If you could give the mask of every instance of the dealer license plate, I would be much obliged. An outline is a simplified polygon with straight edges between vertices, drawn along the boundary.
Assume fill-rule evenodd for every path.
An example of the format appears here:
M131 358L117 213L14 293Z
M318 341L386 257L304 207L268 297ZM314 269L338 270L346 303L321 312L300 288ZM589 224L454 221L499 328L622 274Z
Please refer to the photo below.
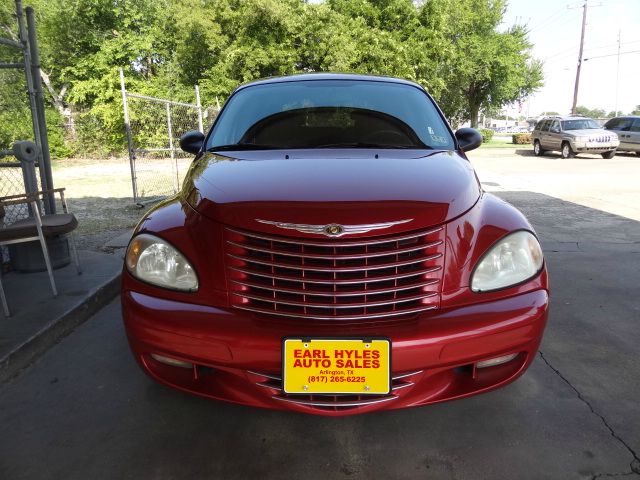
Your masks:
M391 346L389 339L314 339L286 338L283 345L283 388L286 393L313 394L387 394L390 390Z

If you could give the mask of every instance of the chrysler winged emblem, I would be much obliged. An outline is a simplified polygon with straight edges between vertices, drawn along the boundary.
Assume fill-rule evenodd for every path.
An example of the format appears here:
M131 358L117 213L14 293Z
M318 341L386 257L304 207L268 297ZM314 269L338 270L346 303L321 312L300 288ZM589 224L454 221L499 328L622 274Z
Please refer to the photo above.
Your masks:
M396 221L370 224L348 225L343 225L335 223L324 225L299 224L271 221L259 219L254 219L260 223L273 225L279 228L286 229L296 230L303 233L319 234L331 237L339 237L346 235L360 233L365 233L370 231L388 228L392 226L407 223L414 219L407 219Z

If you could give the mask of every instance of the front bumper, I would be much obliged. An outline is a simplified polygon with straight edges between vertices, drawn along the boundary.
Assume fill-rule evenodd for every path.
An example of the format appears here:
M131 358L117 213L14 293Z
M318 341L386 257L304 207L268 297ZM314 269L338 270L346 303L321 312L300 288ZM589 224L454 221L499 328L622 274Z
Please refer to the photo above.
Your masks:
M620 142L610 142L606 143L592 142L572 142L571 145L573 152L594 153L596 154L609 152L618 148Z
M260 317L243 311L176 302L128 291L122 294L123 314L130 345L136 359L147 374L162 383L184 391L215 399L259 407L329 415L342 415L422 405L464 397L494 389L513 381L523 373L534 359L546 323L548 311L548 295L546 290L537 290L505 299L462 307L429 312L412 319L369 323L311 322ZM385 336L392 340L393 391L385 396L354 396L286 395L280 389L282 337L297 336ZM475 362L512 353L520 353L515 359L502 365L480 369L475 368ZM191 368L169 366L153 359L150 354L163 355L194 364Z

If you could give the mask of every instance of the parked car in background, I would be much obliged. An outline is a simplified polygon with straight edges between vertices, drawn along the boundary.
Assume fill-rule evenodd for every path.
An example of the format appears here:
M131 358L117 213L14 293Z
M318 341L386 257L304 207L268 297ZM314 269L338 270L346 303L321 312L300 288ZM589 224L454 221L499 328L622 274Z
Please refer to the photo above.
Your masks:
M640 116L625 116L611 119L605 123L604 128L607 130L615 132L619 136L620 144L617 151L630 152L634 152L638 155L640 155Z
M620 142L617 135L610 131L605 130L594 120L590 118L573 116L555 116L542 118L536 125L532 133L532 142L535 155L539 156L548 151L560 151L562 158L568 158L580 153L587 153L600 154L607 159L613 158Z
M184 134L179 143L184 150L195 155L180 192L149 211L136 228L127 250L122 282L122 306L128 339L136 360L149 376L176 389L211 398L260 407L335 416L423 405L474 395L501 387L520 377L535 359L547 320L549 299L547 273L541 247L530 223L515 207L484 191L465 152L478 147L483 139L477 130L465 128L453 132L433 99L419 84L399 79L355 75L311 74L262 80L240 87L230 96L206 137L198 131Z

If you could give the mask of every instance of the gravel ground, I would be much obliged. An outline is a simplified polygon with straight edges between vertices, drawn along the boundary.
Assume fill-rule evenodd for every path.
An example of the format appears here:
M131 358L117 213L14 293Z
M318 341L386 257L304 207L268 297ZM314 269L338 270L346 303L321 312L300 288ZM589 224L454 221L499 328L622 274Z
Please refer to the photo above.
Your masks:
M128 159L112 158L114 159L72 159L56 162L53 168L55 187L64 187L70 210L77 216L79 223L77 234L78 248L88 250L101 250L103 245L112 238L134 227L149 207L141 208L133 203L130 168Z

